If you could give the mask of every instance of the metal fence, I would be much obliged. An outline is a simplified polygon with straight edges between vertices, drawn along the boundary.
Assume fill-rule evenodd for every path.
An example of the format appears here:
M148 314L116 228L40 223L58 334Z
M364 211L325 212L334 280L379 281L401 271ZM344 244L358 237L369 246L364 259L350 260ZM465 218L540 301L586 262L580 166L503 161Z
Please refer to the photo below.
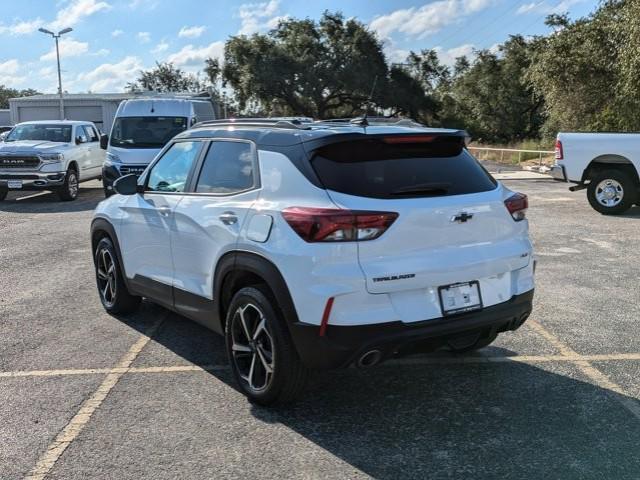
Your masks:
M468 150L475 154L478 160L487 160L505 164L519 164L524 161L537 160L539 166L553 163L555 151L530 150L522 149L496 148L468 146Z

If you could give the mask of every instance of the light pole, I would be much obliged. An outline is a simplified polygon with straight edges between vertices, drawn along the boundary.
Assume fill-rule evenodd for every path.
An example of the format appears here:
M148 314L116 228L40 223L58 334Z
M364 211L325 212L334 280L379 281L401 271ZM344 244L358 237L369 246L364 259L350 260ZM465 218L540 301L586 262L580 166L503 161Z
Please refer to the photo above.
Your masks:
M55 40L56 53L57 61L58 85L59 100L60 114L60 120L64 120L64 107L63 94L61 82L61 69L60 65L59 44L59 38L63 35L72 31L72 28L67 28L60 31L56 34L50 31L43 28L39 28L39 31L45 34L51 35Z

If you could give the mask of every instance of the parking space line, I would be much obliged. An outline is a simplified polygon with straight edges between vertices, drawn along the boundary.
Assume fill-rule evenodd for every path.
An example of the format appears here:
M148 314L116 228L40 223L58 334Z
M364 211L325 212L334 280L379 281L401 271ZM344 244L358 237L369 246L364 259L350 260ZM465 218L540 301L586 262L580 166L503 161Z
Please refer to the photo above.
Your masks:
M51 193L46 191L45 192L41 192L29 195L22 197L18 197L14 200L19 201L37 197Z
M594 382L594 384L610 392L612 397L616 399L620 404L640 421L640 403L625 392L623 388L614 382L607 376L584 359L580 359L574 363L580 370L585 375ZM528 324L530 327L560 351L563 356L570 357L580 356L571 347L563 342L559 338L536 321L529 319Z
M469 364L502 363L544 363L555 362L560 363L626 361L640 361L640 353L615 353L617 354L569 355L525 355L503 356L470 356L434 357L408 357L388 360L380 366L408 365L446 365ZM216 371L230 370L228 363L218 365L182 365L162 366L77 369L41 370L23 371L8 371L0 372L0 378L33 377L67 376L72 375L82 375L138 373L160 373Z
M30 480L40 480L44 479L70 444L75 440L105 399L149 341L167 316L165 313L149 330L138 339L119 361L114 370L118 369L122 370L109 373L94 393L83 404L79 410L48 447L46 452L42 455L33 470L24 478Z

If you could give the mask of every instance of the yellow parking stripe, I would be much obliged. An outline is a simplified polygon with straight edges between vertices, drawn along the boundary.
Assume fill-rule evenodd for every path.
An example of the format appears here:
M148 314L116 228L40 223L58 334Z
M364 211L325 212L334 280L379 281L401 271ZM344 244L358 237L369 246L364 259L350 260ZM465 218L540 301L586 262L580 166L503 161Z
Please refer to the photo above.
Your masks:
M45 478L69 445L75 440L96 411L148 342L167 315L165 314L143 335L136 342L120 360L115 368L122 371L109 373L89 399L85 401L79 410L50 445L29 474L25 478L31 480L41 480Z

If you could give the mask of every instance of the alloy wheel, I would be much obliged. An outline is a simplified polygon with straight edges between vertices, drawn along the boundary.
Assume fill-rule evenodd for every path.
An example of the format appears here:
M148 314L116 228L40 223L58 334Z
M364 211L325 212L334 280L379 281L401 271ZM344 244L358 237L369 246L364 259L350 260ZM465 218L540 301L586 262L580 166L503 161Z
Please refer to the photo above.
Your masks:
M116 266L113 258L109 250L104 248L99 251L97 262L97 278L100 294L105 304L109 308L115 304L116 296Z
M69 195L71 198L75 198L78 194L78 189L79 189L77 177L75 173L76 172L70 172L68 178L68 191Z
M260 392L266 390L271 384L274 373L274 351L273 340L268 327L266 319L263 313L256 305L249 303L238 308L234 314L231 325L231 336L232 340L231 351L233 361L240 377L253 392Z

